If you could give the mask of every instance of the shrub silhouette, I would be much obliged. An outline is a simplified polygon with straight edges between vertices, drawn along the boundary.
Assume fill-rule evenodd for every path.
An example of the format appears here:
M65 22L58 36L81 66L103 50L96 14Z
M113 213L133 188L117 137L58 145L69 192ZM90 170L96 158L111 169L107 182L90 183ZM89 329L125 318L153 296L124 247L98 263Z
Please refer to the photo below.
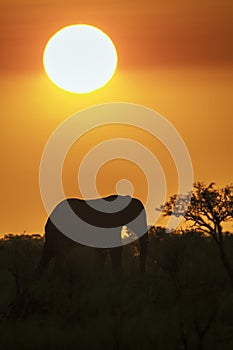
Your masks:
M83 254L75 263L75 253L67 264L62 278L55 277L50 270L40 278L35 273L35 267L40 258L44 241L43 237L38 238L19 236L10 236L0 241L0 273L2 282L0 292L1 333L0 344L3 349L55 349L71 349L82 348L99 349L106 346L111 349L177 349L231 349L233 345L232 330L233 297L228 277L220 258L217 247L212 237L205 237L200 233L188 231L182 235L174 233L168 234L162 229L152 227L149 232L147 270L146 274L139 274L139 265L140 257L135 252L135 244L123 246L122 263L124 274L117 280L111 277L111 261L107 258L105 273L101 275L96 274ZM231 235L223 235L229 254L233 254L233 241ZM17 286L15 275L17 271L20 287Z

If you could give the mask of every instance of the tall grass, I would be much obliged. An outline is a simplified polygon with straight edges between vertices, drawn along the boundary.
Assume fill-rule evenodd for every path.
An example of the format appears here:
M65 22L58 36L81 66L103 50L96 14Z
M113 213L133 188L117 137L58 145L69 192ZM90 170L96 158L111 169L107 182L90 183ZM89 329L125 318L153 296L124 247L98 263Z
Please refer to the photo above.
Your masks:
M110 258L107 259L104 271L97 271L95 267L93 249L78 247L68 255L60 275L53 274L53 261L47 272L40 276L36 273L43 246L43 237L11 236L0 241L0 276L1 280L0 297L0 349L121 349L153 349L160 350L191 349L233 350L233 295L228 278L223 267L214 243L210 238L204 237L198 233L187 233L181 236L173 234L158 234L154 231L150 234L146 274L139 273L139 257L137 244L124 246L123 251L123 270L121 276L113 277ZM225 241L228 255L233 258L233 236L226 236Z

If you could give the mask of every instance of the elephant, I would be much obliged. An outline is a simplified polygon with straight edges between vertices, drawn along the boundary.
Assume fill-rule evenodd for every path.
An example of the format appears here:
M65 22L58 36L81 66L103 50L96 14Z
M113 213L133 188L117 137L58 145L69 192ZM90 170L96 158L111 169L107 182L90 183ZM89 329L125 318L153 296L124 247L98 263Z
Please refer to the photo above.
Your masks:
M65 257L69 254L70 249L78 245L86 245L93 246L95 250L95 263L99 266L103 265L106 255L105 253L108 249L111 259L113 273L117 273L122 270L122 251L121 230L123 226L127 226L128 229L132 230L139 239L140 247L140 271L145 273L148 241L148 234L145 208L139 199L128 196L111 195L107 197L95 199L87 200L75 198L69 198L64 200L57 205L48 218L45 227L45 241L39 266L39 270L42 271L48 268L50 261L53 257L55 261L54 270L61 268ZM79 240L84 239L84 243ZM88 244L85 240L87 236Z

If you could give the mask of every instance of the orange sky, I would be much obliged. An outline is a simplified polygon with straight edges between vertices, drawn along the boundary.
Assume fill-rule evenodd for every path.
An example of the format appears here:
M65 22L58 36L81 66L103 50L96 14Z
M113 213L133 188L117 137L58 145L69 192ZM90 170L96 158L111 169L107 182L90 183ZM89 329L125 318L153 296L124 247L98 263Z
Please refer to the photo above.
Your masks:
M134 102L154 109L167 118L179 131L187 145L193 162L195 180L214 181L221 186L232 182L233 169L232 162L232 121L233 101L232 97L233 79L233 25L233 3L229 1L197 1L193 3L185 1L114 1L34 0L2 0L0 7L0 30L1 53L0 57L1 85L1 221L0 234L8 232L42 232L46 214L41 203L38 182L39 163L43 148L52 131L64 120L82 108L105 102L118 101ZM61 27L75 23L84 23L95 25L107 33L115 42L119 56L119 64L115 76L104 88L86 95L75 95L61 90L53 85L45 75L42 64L43 49L49 37ZM71 152L64 169L65 188L67 195L77 196L76 177L80 155L97 142L116 135L130 136L153 150L163 166L168 182L168 191L171 195L176 189L177 175L171 159L162 146L155 140L150 140L148 136L121 129L97 131L95 135L89 135ZM101 171L98 181L100 192L104 195L113 191L114 185L113 180L119 176L129 176L135 187L135 194L143 200L146 184L142 174L131 165L117 164L113 163Z

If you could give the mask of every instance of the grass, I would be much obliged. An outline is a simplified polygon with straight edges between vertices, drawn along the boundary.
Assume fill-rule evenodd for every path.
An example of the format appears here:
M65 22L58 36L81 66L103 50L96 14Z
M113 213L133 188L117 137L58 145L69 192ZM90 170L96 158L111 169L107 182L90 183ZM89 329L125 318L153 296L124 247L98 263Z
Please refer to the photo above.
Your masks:
M123 246L123 274L115 279L112 274L110 260L106 261L105 271L97 272L92 259L93 250L88 248L84 251L78 248L69 256L62 272L58 277L53 274L52 267L40 278L35 271L41 255L43 244L43 238L34 238L27 236L13 236L0 242L0 276L1 280L0 297L0 349L94 349L139 349L174 350L178 349L195 350L233 350L233 293L226 273L220 259L215 244L212 240L197 233L188 233L182 236L171 234L158 236L151 234L149 238L149 247L147 263L147 272L143 274L139 273L139 258L129 246ZM229 257L233 257L233 241L231 236L224 238Z

